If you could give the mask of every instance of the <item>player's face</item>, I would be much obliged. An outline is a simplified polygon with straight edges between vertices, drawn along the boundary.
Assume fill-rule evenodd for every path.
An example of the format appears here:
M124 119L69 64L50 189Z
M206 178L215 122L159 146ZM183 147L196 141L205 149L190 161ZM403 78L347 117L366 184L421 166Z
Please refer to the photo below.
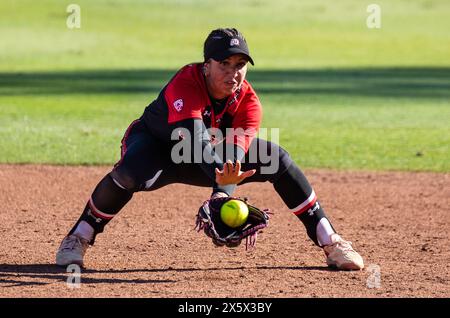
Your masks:
M224 98L235 92L242 84L245 79L247 68L247 57L243 54L236 54L220 62L212 59L205 63L205 74L207 87L210 95L218 100Z

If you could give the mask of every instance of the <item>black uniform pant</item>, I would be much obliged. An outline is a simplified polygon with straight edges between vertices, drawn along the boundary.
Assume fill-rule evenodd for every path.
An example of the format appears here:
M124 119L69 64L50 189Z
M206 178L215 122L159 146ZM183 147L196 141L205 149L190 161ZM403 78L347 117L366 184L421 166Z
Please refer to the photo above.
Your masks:
M121 158L110 173L103 178L97 186L91 196L82 215L71 231L75 230L78 223L83 220L89 223L95 229L95 235L102 232L105 226L123 207L132 197L133 193L140 191L151 191L173 183L180 183L198 186L212 187L213 183L196 163L175 163L172 157L171 148L149 133L143 122L136 120L128 128L122 141ZM305 225L309 236L317 245L316 227L320 219L325 215L310 184L302 172L292 160L287 152L277 144L258 138L254 138L242 162L241 171L256 169L256 173L252 176L245 179L241 184L255 182L271 182L277 192L290 210L298 216Z
M171 147L163 143L149 133L143 123L139 121L135 121L128 130L122 142L122 158L115 166L111 174L115 180L125 188L134 192L141 191L150 191L172 183L181 183L199 186L212 187L213 181L207 177L198 164L189 162L173 163ZM274 143L255 137L242 163L242 171L256 169L255 175L246 179L241 183L275 181L293 163L286 151Z

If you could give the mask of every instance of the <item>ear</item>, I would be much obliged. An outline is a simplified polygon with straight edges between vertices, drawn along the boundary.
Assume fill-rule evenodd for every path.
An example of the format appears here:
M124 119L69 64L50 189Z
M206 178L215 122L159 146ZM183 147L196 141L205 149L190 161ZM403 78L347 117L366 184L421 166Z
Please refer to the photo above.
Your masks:
M205 62L204 61L203 68L203 72L205 76L209 76L209 72L210 64L209 60Z

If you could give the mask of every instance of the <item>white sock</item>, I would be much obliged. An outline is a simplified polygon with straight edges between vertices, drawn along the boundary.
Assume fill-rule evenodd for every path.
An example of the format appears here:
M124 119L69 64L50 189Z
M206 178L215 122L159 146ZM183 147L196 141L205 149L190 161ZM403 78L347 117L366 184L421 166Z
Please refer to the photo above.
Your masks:
M331 235L335 233L335 232L332 228L327 218L323 217L325 218L320 219L320 220L317 226L316 231L318 242L320 246L328 245L332 244Z
M81 221L78 225L73 234L74 235L78 236L88 241L91 241L94 235L94 230L92 226L90 225L85 221Z

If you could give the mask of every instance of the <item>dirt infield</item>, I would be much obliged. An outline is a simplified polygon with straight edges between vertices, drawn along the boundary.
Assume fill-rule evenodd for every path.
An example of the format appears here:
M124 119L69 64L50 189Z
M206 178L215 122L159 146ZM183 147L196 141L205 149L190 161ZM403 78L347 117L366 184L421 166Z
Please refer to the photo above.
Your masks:
M305 170L333 224L343 237L353 242L355 247L364 257L367 269L359 272L340 272L327 269L323 252L309 241L302 224L287 209L269 183L240 186L236 194L249 197L257 206L271 208L274 213L269 227L259 237L256 251L246 252L243 246L235 249L217 248L205 236L194 231L194 216L199 205L209 194L209 189L182 185L173 185L148 193L139 193L109 225L86 256L86 268L82 271L80 288L69 288L66 282L69 275L64 269L53 265L55 252L61 240L79 216L90 193L99 180L109 171L109 167L73 167L22 165L0 165L0 231L1 235L0 258L0 297L450 297L450 254L449 250L450 174L366 172L339 172L323 170Z

